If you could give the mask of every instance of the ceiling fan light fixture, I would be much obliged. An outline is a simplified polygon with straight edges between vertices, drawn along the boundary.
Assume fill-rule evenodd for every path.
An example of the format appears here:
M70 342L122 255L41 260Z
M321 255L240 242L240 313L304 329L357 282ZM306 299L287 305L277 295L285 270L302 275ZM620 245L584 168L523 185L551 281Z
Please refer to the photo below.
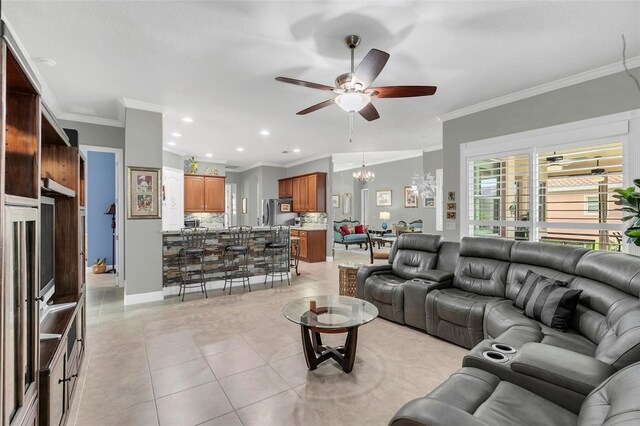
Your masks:
M366 106L371 102L371 97L363 93L351 92L338 95L335 99L335 103L341 108L345 111L350 112L355 112L359 111Z

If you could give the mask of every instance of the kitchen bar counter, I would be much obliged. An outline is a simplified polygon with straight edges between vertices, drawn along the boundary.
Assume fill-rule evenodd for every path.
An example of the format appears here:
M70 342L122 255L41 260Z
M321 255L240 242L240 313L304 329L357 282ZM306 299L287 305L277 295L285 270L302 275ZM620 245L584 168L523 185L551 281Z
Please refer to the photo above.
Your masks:
M224 228L208 231L205 243L205 278L207 282L220 281L223 285L224 277L223 252L225 247L230 244L228 230ZM180 231L163 231L163 287L177 286L180 281L179 259L179 252L182 247L182 240ZM265 244L270 238L271 234L269 227L254 227L252 231L249 244L248 267L250 276L265 276L265 265L264 250ZM219 286L215 285L210 288L216 288Z

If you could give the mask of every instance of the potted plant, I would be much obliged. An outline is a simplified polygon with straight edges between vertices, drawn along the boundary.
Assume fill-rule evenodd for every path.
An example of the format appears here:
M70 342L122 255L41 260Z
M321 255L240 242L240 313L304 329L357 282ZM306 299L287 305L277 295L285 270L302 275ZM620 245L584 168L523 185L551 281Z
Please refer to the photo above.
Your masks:
M629 226L624 233L628 238L628 242L640 247L640 193L633 186L625 189L613 189L616 193L613 197L618 200L614 203L622 207L619 210L624 212L624 216L622 217L622 221L629 222ZM640 179L635 179L633 182L637 188L640 188Z
M198 170L198 163L193 156L189 158L189 173L192 174L196 174Z

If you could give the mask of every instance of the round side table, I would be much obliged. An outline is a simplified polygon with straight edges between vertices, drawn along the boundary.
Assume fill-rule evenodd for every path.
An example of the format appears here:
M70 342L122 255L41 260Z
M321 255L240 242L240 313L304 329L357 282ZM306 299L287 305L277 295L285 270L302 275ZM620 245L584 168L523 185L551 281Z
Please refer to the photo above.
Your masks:
M361 263L343 263L338 265L339 273L339 295L344 296L356 297L356 278L359 268L364 265Z

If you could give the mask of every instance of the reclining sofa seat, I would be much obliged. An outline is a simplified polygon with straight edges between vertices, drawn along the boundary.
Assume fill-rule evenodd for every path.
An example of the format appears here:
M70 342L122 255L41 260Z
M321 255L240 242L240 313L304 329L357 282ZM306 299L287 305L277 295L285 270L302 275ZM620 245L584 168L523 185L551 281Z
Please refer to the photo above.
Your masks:
M485 337L519 348L526 343L535 342L558 347L593 357L618 369L640 360L640 263L640 258L625 254L600 251L592 251L575 247L528 242L516 242L511 249L511 264L507 277L506 300L492 302L486 308L484 323ZM572 316L567 331L557 331L527 317L512 304L522 285L528 270L559 280L569 281L568 287L583 290L576 310Z
M429 292L426 296L425 311L427 332L467 348L472 347L484 339L483 322L486 304L504 299L506 291L507 274L510 266L510 255L513 241L488 238L465 238L461 241L459 255L451 288L437 289Z
M589 425L640 424L640 400L637 396L640 392L640 363L636 363L614 374L603 382L590 393L583 402L578 412L573 412L561 407L544 395L537 394L482 370L466 367L453 374L450 378L425 397L416 399L405 404L391 420L389 424L394 426L439 425L475 426L522 425L572 425L585 426Z
M404 290L403 285L408 281L421 276L436 267L440 247L443 241L442 236L422 234L401 234L393 245L389 257L389 263L385 265L373 265L360 268L357 275L356 292L357 297L364 299L375 305L379 311L379 316L403 324L405 323L404 300Z

